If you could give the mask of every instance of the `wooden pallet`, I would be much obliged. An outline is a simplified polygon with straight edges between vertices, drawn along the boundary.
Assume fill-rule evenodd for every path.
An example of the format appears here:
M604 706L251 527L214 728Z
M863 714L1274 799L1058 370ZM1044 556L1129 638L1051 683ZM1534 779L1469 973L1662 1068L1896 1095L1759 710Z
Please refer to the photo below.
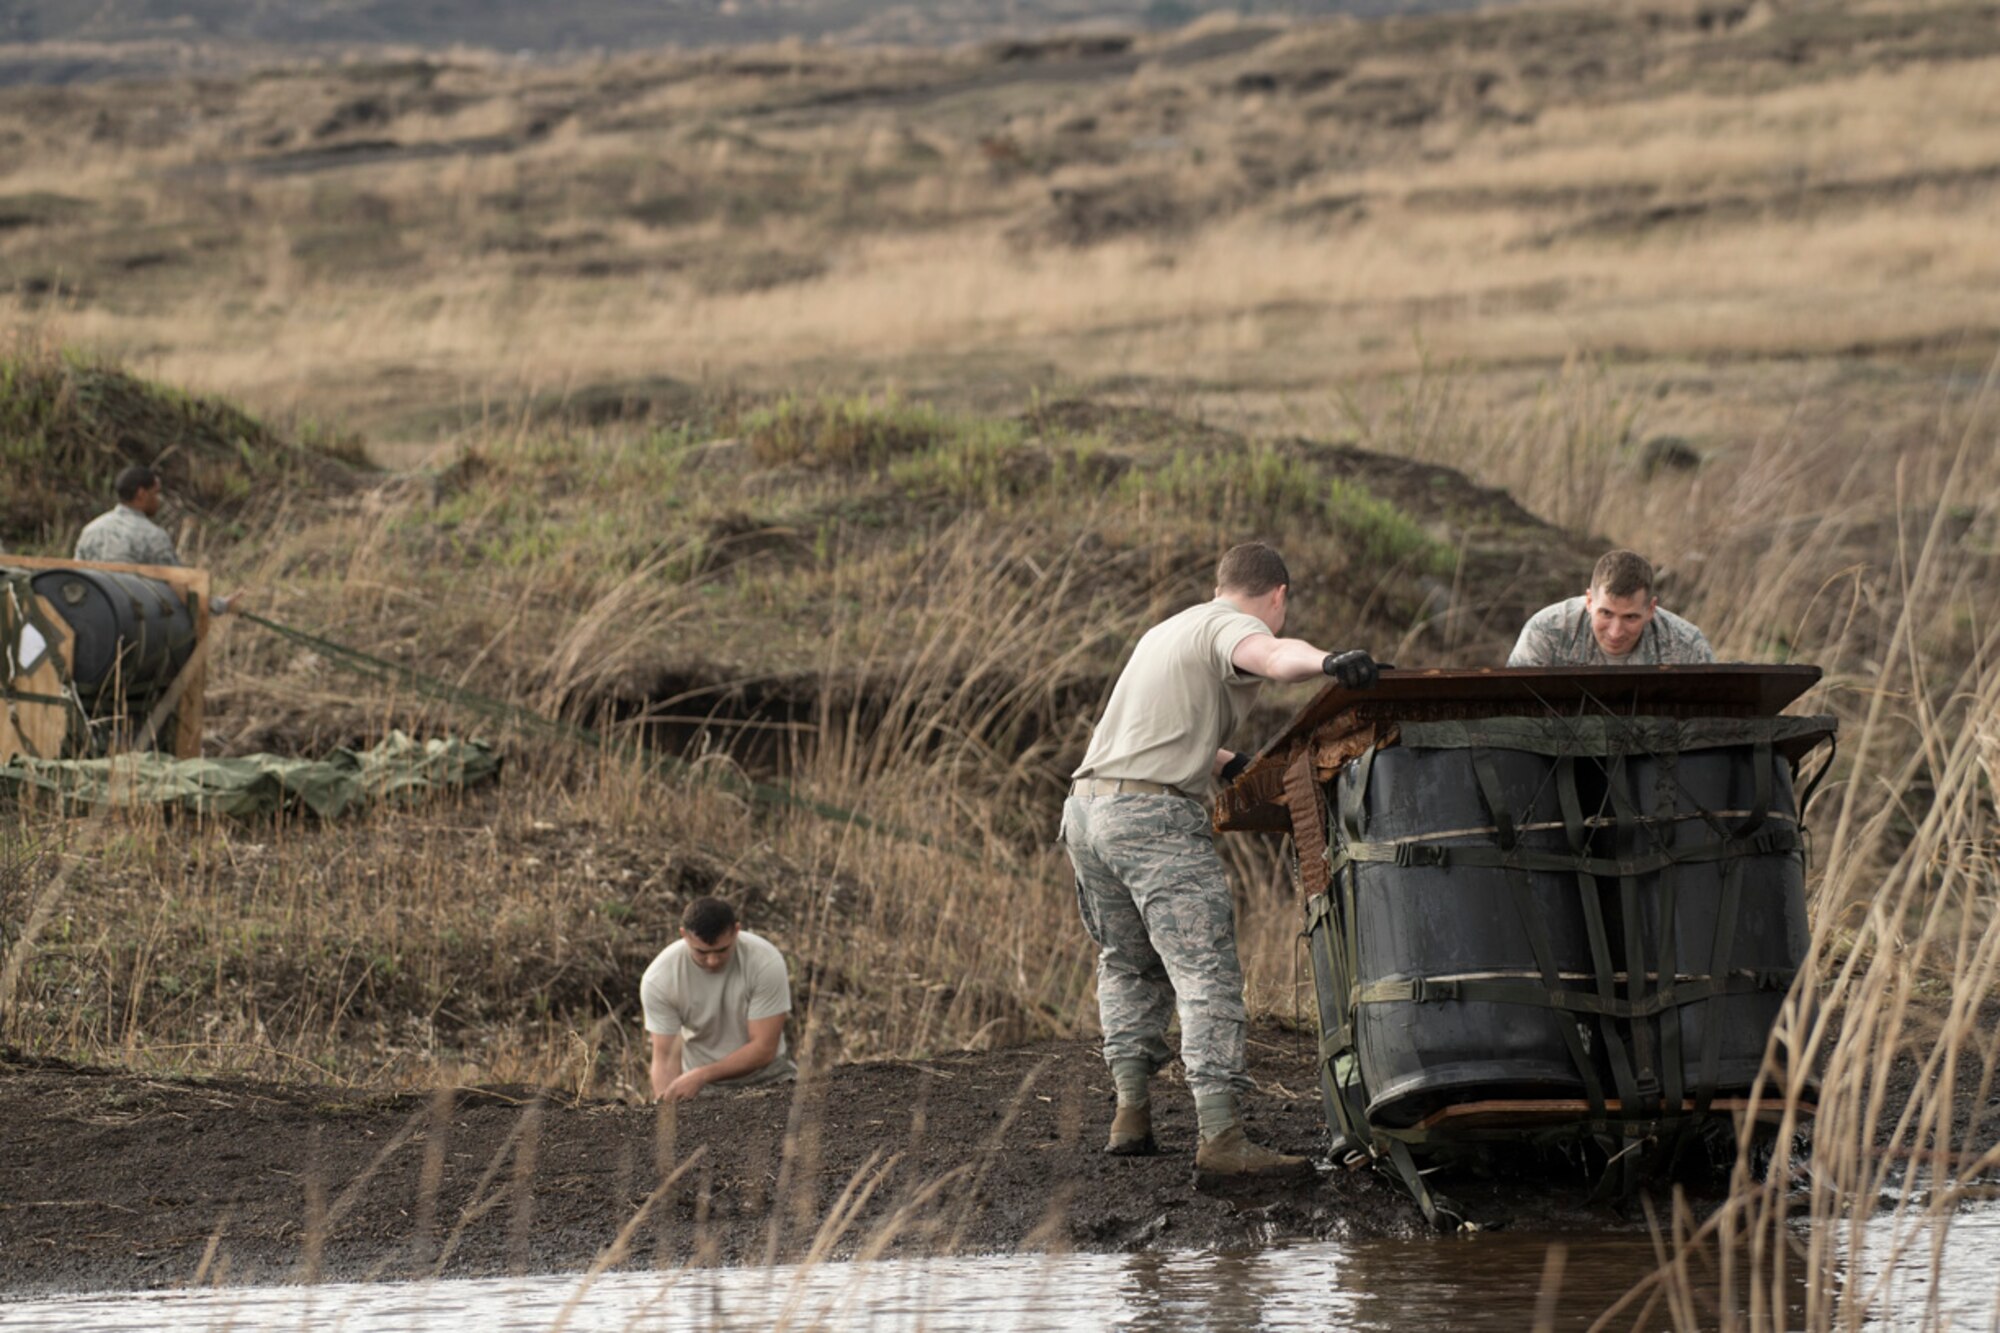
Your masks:
M183 759L200 756L205 708L206 648L211 619L209 607L211 580L207 570L182 567L138 565L10 555L0 556L0 564L25 570L87 569L136 574L165 584L191 606L197 644L182 672L182 689L176 713L172 752ZM0 726L0 764L20 754L51 757L67 734L69 721L61 705L16 701ZM56 694L62 684L52 655L14 687L26 693ZM63 638L58 650L66 662L73 642L66 623L45 598L37 597L41 612Z

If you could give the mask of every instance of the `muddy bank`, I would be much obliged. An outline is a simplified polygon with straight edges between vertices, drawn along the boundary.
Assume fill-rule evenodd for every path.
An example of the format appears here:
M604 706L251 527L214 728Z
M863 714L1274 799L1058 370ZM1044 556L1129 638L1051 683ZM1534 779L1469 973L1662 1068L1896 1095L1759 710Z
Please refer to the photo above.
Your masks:
M18 1293L226 1282L467 1276L586 1268L625 1234L626 1266L801 1259L821 1236L841 1256L884 1243L890 1253L1229 1247L1300 1238L1423 1234L1422 1220L1398 1188L1370 1171L1325 1170L1315 1184L1222 1197L1193 1189L1193 1111L1184 1085L1162 1086L1157 1099L1162 1156L1114 1160L1098 1152L1110 1112L1110 1081L1089 1043L1062 1042L1000 1052L834 1067L803 1092L705 1094L668 1121L651 1109L522 1088L462 1090L446 1100L314 1086L171 1080L9 1057L0 1064L0 1288ZM1294 1151L1316 1151L1325 1141L1306 1035L1267 1025L1255 1032L1248 1120L1259 1138ZM1536 1227L1629 1226L1617 1212L1583 1206L1581 1182L1552 1182L1536 1197L1480 1198L1495 1215L1531 1213ZM660 1161L686 1168L662 1191Z
M1430 1235L1402 1188L1370 1168L1323 1167L1313 1183L1202 1193L1193 1186L1194 1117L1187 1091L1169 1070L1155 1096L1161 1156L1112 1159L1099 1151L1111 1110L1110 1083L1092 1042L1064 1041L997 1052L837 1066L792 1089L702 1096L668 1117L652 1108L523 1087L463 1089L426 1097L299 1084L163 1079L0 1053L0 1291L14 1294L298 1280L363 1280L581 1270L607 1257L620 1267L793 1262L813 1255L1246 1248L1293 1240ZM1556 1162L1508 1179L1480 1179L1458 1170L1436 1180L1484 1224L1542 1231L1601 1231L1644 1227L1641 1204L1590 1204L1588 1178ZM1306 1033L1264 1022L1254 1030L1247 1118L1255 1136L1282 1149L1319 1155L1326 1143ZM1980 1060L1957 1069L1952 1138L1961 1146L1990 1140L2000 1111L1989 1101ZM1922 1075L1907 1050L1890 1067L1881 1132L1887 1134ZM1715 1200L1704 1181L1688 1181L1697 1211Z

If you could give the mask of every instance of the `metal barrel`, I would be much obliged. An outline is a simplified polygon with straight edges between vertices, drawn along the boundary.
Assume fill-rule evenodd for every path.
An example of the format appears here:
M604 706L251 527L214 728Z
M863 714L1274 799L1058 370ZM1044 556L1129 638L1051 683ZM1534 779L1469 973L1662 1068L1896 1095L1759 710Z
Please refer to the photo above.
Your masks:
M32 577L33 587L68 625L74 636L69 669L75 688L86 705L94 707L106 691L116 688L129 699L152 696L166 689L193 652L196 640L194 609L167 584L135 574L85 568L63 568L41 571Z
M1543 927L1556 969L1573 975L1589 971L1592 955L1572 876L1537 871L1514 880L1501 868L1375 864L1355 865L1352 884L1355 982L1366 996L1380 983L1473 976L1538 974L1530 921ZM1579 1097L1584 1085L1561 1030L1572 1019L1555 1011L1486 1000L1441 1001L1415 998L1374 1000L1359 1006L1355 1034L1371 1121L1403 1127L1446 1103L1493 1097ZM1377 843L1420 838L1436 847L1492 847L1495 835L1468 750L1419 750L1397 746L1381 751L1366 769L1360 833ZM1519 845L1556 852L1566 850L1550 760L1537 755L1495 750L1489 760L1523 816Z
M1344 862L1307 924L1323 1031L1351 1050L1367 1121L1385 1129L1409 1128L1442 1109L1473 1103L1588 1100L1592 1117L1671 1119L1750 1088L1791 980L1809 950L1803 859L1790 763L1768 734L1799 720L1737 723L1742 743L1703 742L1687 751L1633 743L1613 726L1581 745L1552 719L1548 743L1514 749L1485 734L1420 745L1421 728L1405 727L1405 740L1343 767L1329 788L1333 841ZM1670 721L1653 734L1678 735Z

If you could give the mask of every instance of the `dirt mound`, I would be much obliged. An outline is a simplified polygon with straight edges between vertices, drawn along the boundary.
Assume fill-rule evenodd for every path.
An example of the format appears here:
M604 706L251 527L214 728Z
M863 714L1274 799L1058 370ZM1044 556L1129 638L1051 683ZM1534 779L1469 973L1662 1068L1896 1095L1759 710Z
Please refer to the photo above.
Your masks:
M0 354L0 438L12 480L0 498L0 530L10 543L65 544L77 527L110 504L112 479L125 465L148 464L161 473L176 507L207 517L226 517L278 488L342 486L364 460L357 441L334 438L293 441L227 402L151 383L114 367L69 353L29 348Z

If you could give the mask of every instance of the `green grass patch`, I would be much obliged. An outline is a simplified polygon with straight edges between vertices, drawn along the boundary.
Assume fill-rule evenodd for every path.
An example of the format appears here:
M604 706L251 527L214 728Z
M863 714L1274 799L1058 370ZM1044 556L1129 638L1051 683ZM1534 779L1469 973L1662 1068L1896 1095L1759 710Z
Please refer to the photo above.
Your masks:
M1323 513L1354 553L1372 565L1408 565L1424 573L1442 576L1452 573L1458 559L1455 549L1431 535L1425 528L1397 506L1353 482L1336 477L1325 484Z
M768 407L758 409L744 416L740 427L756 461L765 467L790 465L858 471L877 471L896 459L930 449L954 435L959 428L954 420L932 407L885 400L822 398L813 401L789 396Z

